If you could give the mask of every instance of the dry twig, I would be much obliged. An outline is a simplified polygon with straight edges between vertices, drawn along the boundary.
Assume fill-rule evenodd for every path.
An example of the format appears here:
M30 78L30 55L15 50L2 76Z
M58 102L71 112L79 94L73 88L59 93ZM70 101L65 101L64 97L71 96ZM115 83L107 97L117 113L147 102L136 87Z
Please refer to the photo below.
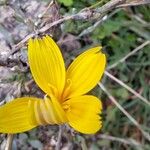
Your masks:
M55 149L56 150L60 150L61 144L62 134L63 126L60 125L59 128L58 136L57 143Z
M109 91L104 87L105 86L100 83L98 84L100 87L106 94L109 98L121 111L122 112L126 115L131 122L139 129L145 138L149 141L150 141L150 135L142 129L141 125L125 110L117 101L109 92Z
M109 72L105 71L105 75L106 75L113 80L125 88L137 97L142 100L142 101L150 106L150 102L145 98L138 93L130 87L120 80L115 77L111 74Z
M128 138L130 139L125 139L118 137L116 137L104 134L99 134L98 137L102 139L105 139L118 142L129 145L137 147L140 147L140 150L142 150L143 145L142 145L138 142L133 139Z
M6 143L5 150L11 150L12 148L13 136L13 134L8 134L7 142Z
M97 9L87 9L89 8L85 9L85 8L79 12L73 15L67 16L53 22L54 23L47 24L43 27L40 29L36 31L36 33L34 32L28 35L17 44L13 46L13 50L12 51L8 56L8 57L19 50L19 48L21 48L28 40L28 39L33 37L40 33L44 33L51 28L68 20L72 20L70 19L77 20L88 20L96 17L97 16L103 16L103 14L105 14L109 11L110 11L120 5L125 3L126 0L112 0L110 1L101 7Z
M126 0L128 1L124 4L118 5L117 8L128 7L132 6L136 6L143 5L150 4L150 0Z
M109 11L113 10L113 9L117 8L122 5L125 4L126 0L112 0L110 1L99 8L95 9L91 9L85 8L79 12L73 15L67 16L64 17L49 24L47 24L43 27L41 29L37 30L34 32L28 35L17 44L13 46L12 47L12 51L8 54L7 58L8 58L13 54L17 52L28 40L28 39L33 37L40 33L44 33L51 28L68 20L72 20L70 19L77 20L88 20L96 17L97 19L97 16L101 17ZM48 4L51 5L51 4L52 3ZM149 2L150 4L150 1L148 1Z
M111 69L115 67L119 64L122 63L128 58L133 55L138 51L142 49L144 47L150 44L150 41L148 41L144 42L144 43L137 47L132 51L122 58L115 63L107 67L107 70Z

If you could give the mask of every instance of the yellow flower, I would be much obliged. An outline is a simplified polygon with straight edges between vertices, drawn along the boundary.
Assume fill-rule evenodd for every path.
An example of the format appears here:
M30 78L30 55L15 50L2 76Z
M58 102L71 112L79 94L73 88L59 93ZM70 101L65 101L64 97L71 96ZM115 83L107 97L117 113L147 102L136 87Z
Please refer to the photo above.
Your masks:
M97 98L91 95L84 95L92 89L97 84L101 77L104 71L105 67L106 59L105 55L101 51L101 47L95 47L90 49L86 51L82 54L77 57L66 70L63 58L59 49L55 42L48 36L44 36L46 37L40 38L30 39L28 45L28 57L31 71L34 79L38 85L46 94L44 99L37 98L31 97L26 97L18 98L0 107L0 133L18 133L26 131L40 125L55 124L62 124L67 123L76 130L82 133L88 134L92 134L98 131L101 127L102 123L100 115L102 110L102 106L101 101Z

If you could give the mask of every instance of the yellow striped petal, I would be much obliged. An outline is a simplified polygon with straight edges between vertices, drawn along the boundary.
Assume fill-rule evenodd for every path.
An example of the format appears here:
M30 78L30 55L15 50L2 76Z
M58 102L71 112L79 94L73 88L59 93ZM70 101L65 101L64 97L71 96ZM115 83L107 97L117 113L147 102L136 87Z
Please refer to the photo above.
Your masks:
M63 103L63 107L65 111L69 121L69 125L75 129L76 130L82 133L87 134L92 134L97 132L102 126L102 122L100 117L99 114L101 114L102 109L102 105L100 100L97 98L93 96L89 95L84 95L86 96L81 96L74 98L72 98L68 100Z
M63 109L59 103L57 99L53 98L54 99L50 99L47 97L44 99L46 100L35 98L28 97L24 97L22 98L18 98L0 107L0 133L18 133L22 132L27 131L39 125L54 124L60 124L65 123L68 121L65 113Z
M31 116L30 119L31 124L36 125L57 124L61 124L67 122L67 118L64 111L58 101L58 100L53 97L51 100L49 97L45 97L45 99L44 100L34 101L30 101L29 104L29 108Z
M46 93L51 96L51 95L60 96L64 88L65 80L65 67L61 52L55 42L48 36L44 36L46 37L40 38L30 39L28 45L28 55L30 67L32 74L36 82L42 90Z
M49 107L51 108L47 109L46 103L45 105L45 100L44 100L39 103L34 103L34 102L29 105L32 109L29 110L32 110L31 115L32 113L32 118L31 120L33 124L38 124L42 125L46 124L44 125L49 124L54 124L55 122L55 118L53 113L53 109L51 105Z
M29 120L30 116L29 109L28 105L29 101L36 101L37 99L26 97L22 98L18 98L0 107L0 133L18 133L26 131L31 129L35 127L36 125L31 124Z
M92 89L98 82L101 78L103 74L105 68L106 60L106 56L100 51L101 49L101 47L96 47L88 50L82 54L77 57L72 63L69 67L67 71L66 77L68 82L68 86L67 84L63 96L64 100L65 99L81 95L86 93Z

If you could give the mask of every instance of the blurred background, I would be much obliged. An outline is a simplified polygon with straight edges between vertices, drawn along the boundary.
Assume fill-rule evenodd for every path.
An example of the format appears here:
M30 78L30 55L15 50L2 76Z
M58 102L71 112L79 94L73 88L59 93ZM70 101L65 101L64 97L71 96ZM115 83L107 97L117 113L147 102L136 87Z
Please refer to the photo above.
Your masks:
M32 78L29 67L27 57L27 52L26 41L32 34L39 33L39 37L46 34L52 35L57 42L61 49L67 66L78 54L91 47L98 45L103 45L103 51L107 56L107 64L105 73L101 81L90 93L97 96L102 100L103 106L103 129L94 135L82 135L65 126L63 128L60 145L62 150L150 150L150 91L150 9L149 0L129 0L122 3L118 3L112 7L103 7L106 3L110 5L109 0L59 0L55 1L47 0L0 0L0 106L14 98L26 95L30 95L39 97L43 97L43 93L37 86ZM59 126L46 126L37 128L25 133L14 135L12 150L52 150L56 148L59 131ZM79 12L85 12L85 14L72 19L63 20L62 22L46 29L44 27L64 18L75 15ZM0 150L4 150L7 135L0 133Z

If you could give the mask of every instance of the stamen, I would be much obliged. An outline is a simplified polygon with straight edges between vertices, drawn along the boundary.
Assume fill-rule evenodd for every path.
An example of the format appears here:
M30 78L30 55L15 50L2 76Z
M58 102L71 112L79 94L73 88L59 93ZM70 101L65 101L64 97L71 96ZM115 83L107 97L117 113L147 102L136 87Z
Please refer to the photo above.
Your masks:
M67 79L66 82L66 86L64 87L66 87L64 91L62 96L62 100L65 100L66 98L69 94L72 83L71 79Z
M58 91L56 87L49 83L48 84L49 88L50 86L51 93L48 93L48 97L49 95L52 100L53 97L57 97L58 95Z
M69 112L68 111L70 112L71 110L70 105L68 103L64 103L63 102L62 107L64 110L65 111Z

